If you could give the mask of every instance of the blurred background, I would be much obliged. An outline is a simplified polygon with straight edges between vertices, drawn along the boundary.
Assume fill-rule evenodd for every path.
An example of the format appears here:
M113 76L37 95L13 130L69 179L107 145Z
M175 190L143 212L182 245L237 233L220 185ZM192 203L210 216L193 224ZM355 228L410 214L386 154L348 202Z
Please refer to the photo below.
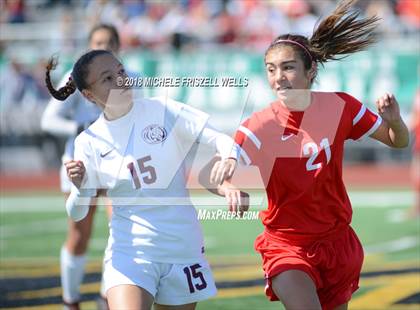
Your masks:
M122 60L129 70L145 77L223 77L248 78L248 87L212 88L143 88L143 96L167 95L212 114L213 124L230 135L243 117L242 113L245 104L255 110L265 107L273 98L266 82L263 59L266 48L277 35L290 32L309 36L320 17L328 15L335 7L337 0L138 0L0 0L0 10L0 269L0 307L32 306L59 303L59 292L45 290L57 284L45 284L38 293L25 293L25 289L34 288L37 277L57 277L58 251L65 234L65 217L58 175L64 143L60 138L41 132L40 119L50 97L44 85L46 60L53 54L59 55L60 64L53 76L56 85L62 76L86 49L89 30L98 23L109 23L116 26L121 36ZM398 287L411 287L411 291L402 293L408 301L399 305L397 296L386 304L378 302L382 297L359 301L353 309L395 309L417 307L420 302L419 219L405 220L404 215L414 203L410 166L413 145L403 150L393 150L369 139L359 142L347 142L344 176L356 208L364 209L355 215L355 223L373 255L367 261L367 269L387 266L392 269L415 270L414 276L401 282ZM403 118L411 129L413 105L416 93L420 88L420 0L360 0L355 6L365 16L377 15L382 18L379 29L380 37L378 43L367 51L356 54L341 61L327 63L320 71L314 90L348 92L373 109L376 98L386 92L394 92L399 102ZM209 254L212 263L222 265L228 260L230 250L234 247L237 261L245 262L260 272L258 257L252 254L252 241L262 228L255 222L255 228L243 233L249 237L246 241L228 240L225 235L213 235L215 225L219 233L228 226L203 223L210 247ZM90 281L97 284L101 257L106 241L106 224L104 215L96 230L101 237L93 240L93 266ZM247 295L239 290L221 296L257 296L258 303L254 305L249 298L242 304L236 299L237 308L269 309L261 290ZM396 241L397 256L383 258L387 242ZM207 305L208 309L236 309L234 304L216 301ZM221 238L228 242L220 247L216 241ZM242 269L238 271L239 277L250 274ZM368 282L375 288L383 282ZM395 265L393 260L404 261L403 265ZM44 301L26 302L40 297ZM222 275L216 275L216 279L225 281ZM396 226L397 236L390 234ZM371 223L376 219L382 226ZM250 285L262 286L261 281Z
M191 0L169 1L99 0L0 0L0 87L1 171L14 173L18 170L38 172L57 167L60 163L60 141L41 132L40 118L49 98L44 82L44 67L46 59L54 54L60 56L60 64L53 76L56 83L86 49L88 31L97 23L110 23L116 26L121 36L123 61L129 69L146 77L212 77L223 76L248 78L250 86L231 88L149 88L144 90L144 96L168 94L172 98L191 104L211 114L218 127L228 132L234 131L235 122L230 121L233 114L239 117L248 96L248 102L255 110L265 106L272 99L264 73L263 55L268 45L277 35L289 32L310 35L318 19L332 11L336 0ZM364 15L379 15L382 19L379 30L381 35L378 43L368 51L356 54L340 62L331 62L322 68L314 89L329 91L346 91L373 108L377 97L387 91L396 94L405 120L409 122L416 90L419 86L420 16L419 0L360 0L357 5ZM395 152L378 144L351 143L345 158L352 161L409 161L410 150Z

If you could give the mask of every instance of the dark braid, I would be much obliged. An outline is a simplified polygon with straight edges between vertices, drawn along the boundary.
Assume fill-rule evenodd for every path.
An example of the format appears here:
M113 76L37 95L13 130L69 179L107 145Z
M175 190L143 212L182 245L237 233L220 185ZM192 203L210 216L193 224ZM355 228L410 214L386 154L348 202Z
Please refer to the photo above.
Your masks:
M57 90L52 86L50 75L50 71L55 69L58 62L56 57L51 57L46 67L46 85L51 95L58 100L63 101L76 91L76 86L79 91L89 88L86 80L89 72L89 66L95 57L106 54L108 55L112 55L112 53L108 51L104 50L93 50L86 53L79 58L75 64L72 71L71 76L65 86L64 86Z
M60 89L56 90L52 84L50 75L50 71L55 69L58 63L58 62L56 57L51 57L48 62L46 68L46 77L45 79L46 85L50 93L54 98L58 100L63 101L69 97L69 96L75 92L76 88L76 86L71 77L69 79L65 86L61 87Z

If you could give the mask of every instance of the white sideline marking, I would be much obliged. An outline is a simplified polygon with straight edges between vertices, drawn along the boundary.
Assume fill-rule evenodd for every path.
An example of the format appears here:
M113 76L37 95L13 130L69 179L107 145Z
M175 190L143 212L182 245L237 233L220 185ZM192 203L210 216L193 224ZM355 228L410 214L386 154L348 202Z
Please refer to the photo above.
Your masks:
M352 202L353 207L358 208L362 208L366 207L373 208L388 208L406 206L411 206L414 202L415 197L413 191L366 191L368 192L360 191L355 192L349 192L350 201Z
M379 253L387 253L396 252L414 247L416 247L419 243L419 238L416 236L407 236L394 240L388 241L367 246L364 247L365 254L368 255Z
M60 196L48 196L44 197L0 197L0 214L5 213L15 213L24 212L37 213L54 212L61 213L65 216L64 198ZM405 206L410 207L414 202L414 193L411 191L356 191L348 193L354 208L389 208ZM208 198L205 196L192 197L192 201L197 208L202 208L209 209L220 208L226 205L224 197L219 197L209 194ZM264 206L259 203L265 203L264 195L254 195L251 199L251 206L253 210L263 209ZM34 204L41 206L35 208ZM207 206L214 204L214 206Z
M4 239L12 237L23 236L32 236L41 234L46 236L50 233L61 232L67 231L67 219L64 217L59 219L52 219L41 221L21 223L2 225L0 227L0 239Z
M89 249L92 250L100 250L104 251L107 246L108 236L105 236L105 234L102 238L100 237L92 238L89 242Z

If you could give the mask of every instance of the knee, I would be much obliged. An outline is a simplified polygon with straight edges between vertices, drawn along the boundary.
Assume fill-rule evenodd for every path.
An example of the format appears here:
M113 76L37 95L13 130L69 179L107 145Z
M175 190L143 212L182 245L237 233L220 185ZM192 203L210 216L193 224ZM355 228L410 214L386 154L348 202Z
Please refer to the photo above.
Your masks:
M282 302L287 310L299 310L303 309L320 310L322 309L316 290L316 288L313 282L309 276L301 271L291 270L292 271L287 271L277 276L272 279L272 287L273 291L281 302Z
M81 255L85 253L86 252L89 240L89 236L85 235L80 232L71 232L73 233L69 233L66 242L66 247L69 252L70 253L74 255Z

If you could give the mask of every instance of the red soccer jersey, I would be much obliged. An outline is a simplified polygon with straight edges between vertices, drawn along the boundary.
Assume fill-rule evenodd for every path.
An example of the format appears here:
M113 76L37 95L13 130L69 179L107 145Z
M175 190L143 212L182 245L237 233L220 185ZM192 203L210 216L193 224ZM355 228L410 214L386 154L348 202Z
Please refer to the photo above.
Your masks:
M235 135L235 142L241 146L241 157L247 163L258 167L267 192L268 202L268 209L261 212L262 223L270 230L275 230L278 234L289 233L308 236L322 234L332 230L341 224L347 224L351 222L352 208L342 178L343 145L346 139L358 140L373 133L380 126L381 118L348 94L340 93L311 92L311 105L303 111L290 111L280 102L275 102L265 109L255 113L240 126Z

